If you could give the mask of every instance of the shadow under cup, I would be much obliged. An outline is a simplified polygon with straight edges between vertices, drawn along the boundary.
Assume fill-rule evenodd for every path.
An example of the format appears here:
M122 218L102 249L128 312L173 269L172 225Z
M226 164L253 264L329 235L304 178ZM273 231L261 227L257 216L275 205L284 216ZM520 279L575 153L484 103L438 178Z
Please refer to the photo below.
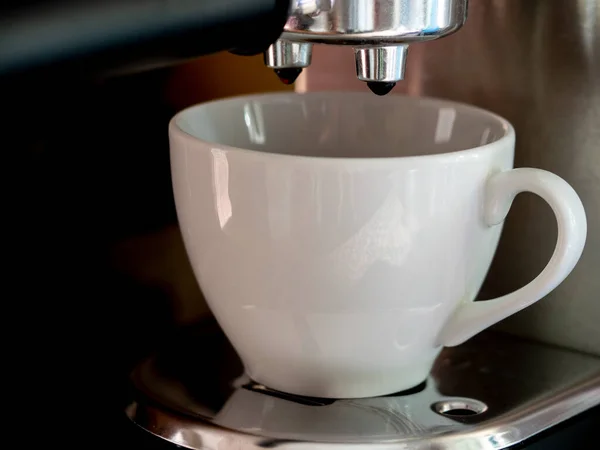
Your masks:
M490 227L482 221L485 182L492 172L512 169L515 135L509 123L493 114L467 105L432 99L339 92L334 93L272 94L226 99L188 108L173 118L169 127L173 184L179 222L191 264L209 306L243 362L247 374L258 383L292 394L326 398L352 398L384 395L409 389L424 382L442 346L437 336L459 305L474 300L490 265L503 226Z

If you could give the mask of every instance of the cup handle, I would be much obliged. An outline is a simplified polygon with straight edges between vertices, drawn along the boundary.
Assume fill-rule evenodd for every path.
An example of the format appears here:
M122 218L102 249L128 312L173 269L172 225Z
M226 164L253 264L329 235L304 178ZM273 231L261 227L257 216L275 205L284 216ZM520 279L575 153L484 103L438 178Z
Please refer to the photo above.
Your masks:
M487 226L497 226L505 219L516 195L527 190L538 195L550 205L557 219L558 229L557 243L552 257L541 273L530 283L511 293L492 300L475 302L467 302L460 305L443 328L438 338L438 344L442 346L455 346L460 344L490 326L538 301L554 289L568 276L581 256L585 243L587 231L586 215L581 200L571 186L559 176L544 170L529 168L518 168L495 174L487 181L484 210L484 221Z

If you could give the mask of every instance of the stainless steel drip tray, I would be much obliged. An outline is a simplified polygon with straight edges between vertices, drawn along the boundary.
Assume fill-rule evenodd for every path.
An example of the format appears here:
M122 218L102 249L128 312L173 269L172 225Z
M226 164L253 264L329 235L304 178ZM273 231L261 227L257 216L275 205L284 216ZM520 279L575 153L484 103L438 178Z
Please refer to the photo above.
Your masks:
M255 384L244 376L241 363L216 324L212 322L194 327L167 345L166 350L140 364L132 375L135 397L126 411L131 420L151 433L181 446L205 450L220 450L299 446L308 446L312 449L351 444L356 447L375 446L385 449L500 449L509 447L600 404L600 358L539 344L497 332L485 332L458 347L445 349L438 359L427 382L410 391L377 398L345 400L334 400L298 397L276 392Z

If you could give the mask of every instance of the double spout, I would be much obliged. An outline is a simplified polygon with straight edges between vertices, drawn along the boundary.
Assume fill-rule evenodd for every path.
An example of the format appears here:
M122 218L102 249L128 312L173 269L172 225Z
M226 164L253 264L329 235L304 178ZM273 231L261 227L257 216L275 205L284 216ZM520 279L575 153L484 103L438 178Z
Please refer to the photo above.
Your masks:
M303 69L310 65L313 44L349 45L354 48L357 78L365 82L376 95L384 95L391 91L397 82L404 78L409 44L431 40L448 35L459 29L465 23L467 12L467 0L292 0L289 16L281 36L264 54L265 64L274 70L285 84L293 83Z

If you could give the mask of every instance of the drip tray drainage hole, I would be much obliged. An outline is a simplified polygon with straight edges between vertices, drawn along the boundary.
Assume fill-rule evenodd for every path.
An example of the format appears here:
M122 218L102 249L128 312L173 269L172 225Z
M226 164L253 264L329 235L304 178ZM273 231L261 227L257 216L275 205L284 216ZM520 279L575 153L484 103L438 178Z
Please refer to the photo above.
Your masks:
M481 401L470 399L461 399L457 400L452 400L436 402L432 405L432 409L437 413L442 415L456 418L472 416L480 414L487 410L487 405Z

